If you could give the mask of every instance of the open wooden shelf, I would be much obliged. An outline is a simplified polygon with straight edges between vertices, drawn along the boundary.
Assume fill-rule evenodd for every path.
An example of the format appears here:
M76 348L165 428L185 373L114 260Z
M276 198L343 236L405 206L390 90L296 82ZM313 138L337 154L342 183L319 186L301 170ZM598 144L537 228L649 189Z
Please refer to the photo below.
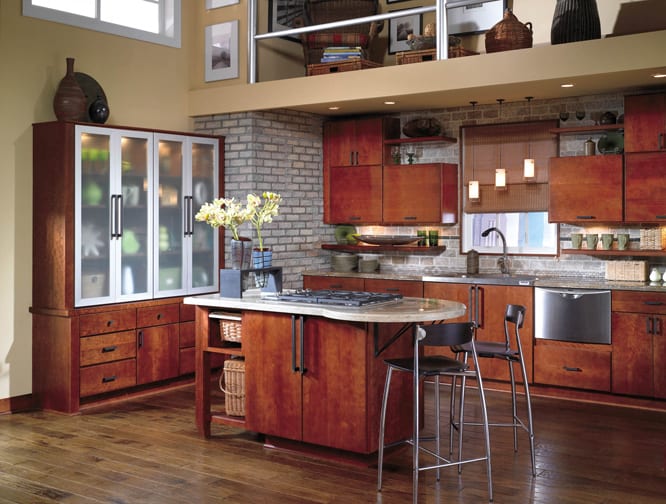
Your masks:
M446 246L435 246L437 247L425 246L395 245L352 245L330 244L322 244L321 248L327 250L332 250L341 252L360 253L398 252L406 252L412 254L437 255L442 253L446 250Z
M561 249L560 254L566 254L598 256L628 256L651 257L659 257L666 256L666 250L649 250L641 249L619 250L608 250L598 249L594 250L582 249Z
M388 145L404 144L413 143L425 143L436 142L453 143L457 143L457 138L453 137L445 136L433 136L429 137L417 137L407 138L385 139L383 144Z
M624 124L609 124L605 125L593 125L570 127L562 127L558 128L550 129L550 133L559 135L564 134L571 134L594 133L601 133L605 132L623 130L624 128Z

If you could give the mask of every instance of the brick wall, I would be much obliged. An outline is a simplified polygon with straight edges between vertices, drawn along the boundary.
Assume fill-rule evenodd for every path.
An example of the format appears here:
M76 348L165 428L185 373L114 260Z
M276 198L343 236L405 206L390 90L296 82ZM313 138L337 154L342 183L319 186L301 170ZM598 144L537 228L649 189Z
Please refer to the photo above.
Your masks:
M225 135L226 162L225 171L226 196L246 197L247 192L279 191L285 199L279 217L265 228L265 242L275 250L275 264L283 267L286 288L301 287L301 271L330 269L330 252L321 250L321 242L334 242L334 226L323 225L322 190L322 117L293 111L272 111L198 117L195 121L196 131ZM402 123L419 116L435 117L441 122L447 135L457 137L461 125L557 118L561 111L569 111L569 117L562 127L594 124L603 112L612 111L618 116L623 113L623 95L614 94L571 98L563 100L533 100L529 106L527 101L504 103L500 115L497 103L437 110L401 115ZM417 272L426 268L431 271L465 269L466 256L459 254L460 228L456 226L443 226L439 229L447 250L439 256L392 254L378 256L383 271ZM558 257L528 256L512 256L512 268L514 272L547 275L603 277L604 261L586 256L565 254ZM458 162L458 144L424 144L418 154L417 162ZM583 155L583 143L590 135L561 135L560 140L560 155ZM562 248L568 247L570 232L586 231L581 227L560 224L560 237ZM633 240L638 239L640 229L596 226L592 232L629 232ZM480 262L481 271L496 271L496 256L482 255ZM396 227L381 229L384 234L415 234L417 228ZM585 110L585 119L577 120L574 113L578 110ZM380 230L365 227L365 232L376 233ZM592 135L595 142L602 134Z

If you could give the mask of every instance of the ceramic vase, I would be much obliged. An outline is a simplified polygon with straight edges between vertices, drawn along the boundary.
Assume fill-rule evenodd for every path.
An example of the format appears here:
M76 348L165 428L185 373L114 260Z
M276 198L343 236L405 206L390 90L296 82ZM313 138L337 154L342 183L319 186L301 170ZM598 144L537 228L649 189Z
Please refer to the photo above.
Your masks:
M101 124L105 123L109 116L109 108L107 103L105 99L99 95L98 95L96 99L91 103L88 109L88 114L92 122L96 123Z
M87 116L86 106L87 102L85 94L76 79L74 71L74 58L66 58L67 68L66 73L60 82L56 91L53 102L53 106L55 114L58 120L65 121L78 121L85 120Z
M231 248L230 252L231 264L231 269L248 269L251 267L252 247L252 243L251 239L244 237L239 237L239 240L231 239Z
M602 38L601 37L600 20L596 0L557 0L551 28L551 45Z

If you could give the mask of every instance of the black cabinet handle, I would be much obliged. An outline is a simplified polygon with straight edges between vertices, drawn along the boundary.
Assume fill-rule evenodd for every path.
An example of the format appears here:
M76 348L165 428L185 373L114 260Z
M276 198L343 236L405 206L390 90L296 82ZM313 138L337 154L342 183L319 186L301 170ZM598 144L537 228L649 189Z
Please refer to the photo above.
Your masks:
M590 220L595 219L595 216L589 215L584 215L580 216L576 216L576 219L586 220Z
M162 314L160 313L159 312L156 316L156 319L159 320L162 318Z
M300 363L301 375L303 375L307 372L307 368L305 367L304 358L304 318L301 314L300 319Z
M407 216L403 217L403 220L415 220L418 218L415 216Z
M106 324L108 328L109 327L110 327L114 324L114 320L108 320Z
M139 339L138 340L138 347L141 349L144 343L143 335L143 331L139 331L138 334Z
M654 323L653 321L654 329L654 334L657 335L661 335L662 333L662 323L661 318L655 317L654 318Z
M646 331L648 334L652 334L654 333L653 318L651 317L646 317Z
M583 370L581 368L577 367L562 366L565 371L572 372L582 372Z
M657 301L645 301L644 304L650 306L660 306L664 304L663 302Z
M102 378L102 383L109 383L115 381L117 377L114 374L113 376L105 377Z
M361 220L361 217L359 216L350 216L349 219L351 221L357 221Z
M107 353L115 351L117 348L117 346L113 345L111 346L103 347L102 349L102 353Z

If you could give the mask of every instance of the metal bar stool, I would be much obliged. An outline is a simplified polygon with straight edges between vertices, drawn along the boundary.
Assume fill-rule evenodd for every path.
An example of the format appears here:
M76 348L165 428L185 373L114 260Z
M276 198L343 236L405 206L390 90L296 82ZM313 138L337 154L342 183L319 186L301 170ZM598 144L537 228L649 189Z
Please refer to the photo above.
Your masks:
M489 431L485 397L482 379L479 369L474 339L474 323L451 323L427 325L414 325L414 357L385 360L388 366L381 411L378 458L378 491L381 491L384 449L402 443L410 443L413 447L413 502L416 503L418 498L418 480L420 472L435 469L439 481L441 468L475 462L486 461L489 501L493 501ZM441 456L440 449L440 419L439 386L441 376L451 376L453 380L458 377L465 379L469 377L477 379L485 441L485 456L467 459L450 460ZM384 435L388 397L392 375L395 370L413 374L413 438L384 446ZM435 380L434 403L435 437L420 437L420 406L419 393L421 380L433 376ZM447 356L433 355L423 356L422 347L450 347L466 345L474 363L474 369L470 368L464 360L457 360ZM422 465L420 458L422 452L434 458L434 463ZM422 445L421 441L435 441L434 451ZM462 410L460 419L464 419Z
M529 436L532 470L532 475L536 476L532 407L527 374L522 349L519 331L523 326L526 308L521 305L507 304L504 320L505 342L495 342L475 341L475 347L478 359L491 358L503 359L508 363L510 376L512 404L512 421L508 423L488 423L492 427L513 427L514 443L514 452L518 451L518 439L517 432L518 428L525 430ZM459 432L459 455L462 451L462 438L464 425L479 425L468 422L456 422L455 415L455 384L456 380L454 376L452 387L450 420L452 428L450 434L450 453L453 453L453 433L456 428ZM526 408L526 422L519 417L517 409L516 390L516 384L514 368L515 363L520 366L525 394ZM451 349L458 355L463 355L462 361L467 362L468 355L472 350L472 346L468 343L460 346L455 346ZM461 398L461 409L464 405L465 385L465 377L462 377ZM515 341L515 347L511 343L511 332ZM513 325L513 330L510 330L509 324Z

